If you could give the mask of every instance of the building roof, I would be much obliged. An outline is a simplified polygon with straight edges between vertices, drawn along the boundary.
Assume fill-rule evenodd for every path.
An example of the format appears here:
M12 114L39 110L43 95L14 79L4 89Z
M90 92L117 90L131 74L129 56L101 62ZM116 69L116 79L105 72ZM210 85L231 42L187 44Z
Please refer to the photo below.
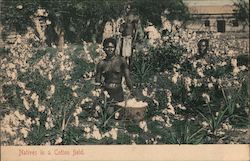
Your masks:
M222 6L189 6L188 9L189 7L189 12L192 14L231 14L235 11L233 11L234 7L231 5L224 5Z

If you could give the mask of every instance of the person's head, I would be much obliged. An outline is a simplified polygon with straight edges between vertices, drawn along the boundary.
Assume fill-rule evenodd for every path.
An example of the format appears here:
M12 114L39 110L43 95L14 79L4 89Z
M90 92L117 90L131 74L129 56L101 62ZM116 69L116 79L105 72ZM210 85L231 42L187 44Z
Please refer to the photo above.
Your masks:
M131 6L132 5L128 4L125 9L126 13L130 13L131 11Z
M103 44L104 50L107 55L107 57L111 57L115 54L116 44L116 40L113 38L108 38L104 40Z
M198 52L201 54L206 54L208 50L209 44L209 40L207 39L201 39L198 43L197 47L198 45Z

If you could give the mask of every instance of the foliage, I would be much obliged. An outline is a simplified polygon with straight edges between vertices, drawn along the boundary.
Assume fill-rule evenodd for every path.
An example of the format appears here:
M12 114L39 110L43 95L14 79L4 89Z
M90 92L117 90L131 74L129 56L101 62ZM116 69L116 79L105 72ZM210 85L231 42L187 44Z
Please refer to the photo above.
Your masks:
M144 25L146 25L147 21L151 22L152 23L156 26L160 27L161 25L161 16L163 15L167 17L168 17L169 20L180 20L184 21L188 19L189 18L188 11L187 7L185 5L182 0L136 0L132 2L132 4L140 16Z
M105 56L100 44L93 42L84 42L80 44L65 43L64 52L57 52L54 46L50 47L41 47L40 42L36 40L34 30L29 30L25 33L17 36L12 44L5 43L5 48L2 52L1 67L1 87L0 91L1 111L1 145L24 145L97 144L188 144L211 143L225 143L230 142L230 134L236 130L236 134L246 134L237 132L238 128L248 129L249 99L248 69L244 62L238 63L236 57L241 53L247 53L247 46L240 46L236 49L234 44L247 44L231 37L225 40L214 34L200 35L181 28L173 31L162 37L153 45L147 39L137 45L133 59L132 72L135 77L136 90L141 91L139 99L148 103L144 119L137 121L123 117L122 111L115 110L111 114L107 110L114 105L105 99L106 94L94 86L94 68ZM196 44L200 39L205 37L209 38L211 43L210 50L204 58L197 58ZM241 140L232 143L242 143Z
M247 24L249 24L249 2L248 2L244 0L238 0L238 1L234 3L235 8L234 11L234 15L237 20L244 22Z

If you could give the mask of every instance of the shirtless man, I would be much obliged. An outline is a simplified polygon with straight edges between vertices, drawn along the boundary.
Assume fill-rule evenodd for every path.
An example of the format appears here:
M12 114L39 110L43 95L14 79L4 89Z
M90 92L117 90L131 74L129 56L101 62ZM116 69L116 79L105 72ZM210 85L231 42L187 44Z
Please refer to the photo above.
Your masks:
M122 78L124 75L126 83L126 84L130 91L132 90L132 84L131 82L129 70L126 62L124 58L119 55L115 55L116 41L116 40L112 38L108 38L104 40L103 44L105 53L106 53L106 59L101 62L97 65L96 72L96 83L97 83L102 86L103 90L107 91L110 96L109 101L119 102L124 101L124 95L122 85ZM102 78L104 78L104 80L102 83Z
M131 7L129 4L126 9L125 22L121 25L120 30L120 31L122 34L122 53L121 55L126 58L127 62L130 66L131 63L131 59L133 50L133 44L136 38L137 32L137 26L139 19L139 18L132 13Z

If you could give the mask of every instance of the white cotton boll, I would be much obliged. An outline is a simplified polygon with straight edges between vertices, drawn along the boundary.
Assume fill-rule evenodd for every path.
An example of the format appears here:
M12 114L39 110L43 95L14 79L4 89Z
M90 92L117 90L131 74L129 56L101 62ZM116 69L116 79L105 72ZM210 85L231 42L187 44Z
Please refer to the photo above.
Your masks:
M241 66L238 68L242 71L244 71L248 68L244 65L242 66Z
M145 131L143 132L147 132L148 130L146 121L140 121L139 123L139 127L143 130Z
M176 106L182 110L186 110L186 107L180 104L179 104Z
M171 103L167 103L167 112L171 114L175 115L175 110Z
M38 97L36 93L33 93L31 97L31 98L34 102L37 98Z
M106 98L110 98L110 96L107 91L105 91L103 92Z
M175 85L177 82L178 75L174 75L171 80L172 80L172 81Z
M120 112L116 112L115 115L115 119L119 119L120 114L118 113Z
M23 120L25 120L25 115L24 114L20 114L19 111L15 111L14 113L17 118L22 121Z
M23 10L23 6L21 5L17 5L16 8L21 10L22 8Z
M208 88L210 89L214 87L213 83L208 83Z
M58 137L55 142L55 145L59 144L63 141L61 137Z
M205 76L203 72L202 68L197 68L197 73L201 78L205 77Z
M237 67L234 67L233 70L232 74L234 75L232 76L236 76L240 71L241 70Z
M203 121L202 124L203 128L205 128L209 127L209 124L205 121Z
M89 127L85 127L84 130L84 132L89 133L90 133L91 129Z
M17 82L17 84L20 88L25 89L25 83L21 82Z
M165 120L161 117L163 116L159 116L157 115L153 117L152 116L152 121L154 121L165 122Z
M46 108L44 105L40 105L39 107L38 105L38 111L40 112L44 112Z
M206 103L209 103L210 101L210 97L207 93L203 93L202 96Z
M72 94L74 97L78 97L78 94L75 92L74 92Z
M26 128L21 128L20 133L22 133L24 138L27 138L28 134L28 129Z
M29 110L30 108L30 106L27 100L23 97L22 100L23 98L23 104L26 110Z
M237 59L232 58L231 60L231 64L233 67L237 67Z
M116 128L112 128L110 132L109 133L111 136L113 140L117 140L118 133L118 129Z
M100 129L97 129L93 131L92 137L98 140L101 140L102 138L102 136L99 130Z
M142 92L143 96L146 96L144 97L148 96L148 88L147 87L143 89Z
M79 125L79 120L78 116L75 116L75 126L78 127Z
M81 107L77 107L75 111L78 115L79 114L82 112L82 108Z
M48 77L48 78L51 82L52 79L52 75L51 72L49 72Z
M50 20L46 20L46 24L49 25L51 24L51 21Z

